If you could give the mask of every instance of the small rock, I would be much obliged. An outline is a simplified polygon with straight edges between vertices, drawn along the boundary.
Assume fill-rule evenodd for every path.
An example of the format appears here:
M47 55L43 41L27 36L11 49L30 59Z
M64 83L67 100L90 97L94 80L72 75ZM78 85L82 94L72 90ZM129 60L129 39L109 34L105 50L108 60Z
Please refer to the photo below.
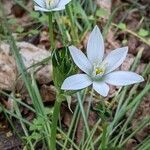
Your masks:
M128 40L129 53L133 54L133 55L137 54L137 47L139 46L139 42L137 38L133 36L130 36Z
M14 58L11 54L10 48L9 44L4 43L0 43L0 89L8 90L11 91L16 81L18 73L17 70L16 63ZM30 72L33 68L28 69L30 67L37 63L41 62L44 59L50 56L52 54L44 49L41 49L29 43L25 42L18 42L17 45L20 50L20 53L21 55L26 68L29 70L26 71ZM37 67L34 67L34 71L36 71L37 69L36 78L38 80L39 84L46 84L51 82L52 80L52 66L50 63L46 63L48 64L41 67L41 66L42 64ZM39 69L40 66L41 68Z
M51 82L52 80L52 65L50 64L51 65L47 65L42 68L41 69L37 71L36 76L36 78L39 84L47 84Z

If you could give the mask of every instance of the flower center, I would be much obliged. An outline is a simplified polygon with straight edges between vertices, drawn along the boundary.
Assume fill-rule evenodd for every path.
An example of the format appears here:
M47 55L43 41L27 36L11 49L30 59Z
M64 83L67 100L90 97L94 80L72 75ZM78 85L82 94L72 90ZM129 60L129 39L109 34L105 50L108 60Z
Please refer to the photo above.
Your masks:
M60 0L46 0L46 6L49 10L49 8L53 8L56 7L59 1Z
M104 73L104 69L100 68L96 68L95 70L95 74L98 75L103 74Z
M95 80L100 79L104 74L106 70L106 63L102 62L102 63L99 64L98 62L98 64L94 64L93 73L92 74L92 78Z

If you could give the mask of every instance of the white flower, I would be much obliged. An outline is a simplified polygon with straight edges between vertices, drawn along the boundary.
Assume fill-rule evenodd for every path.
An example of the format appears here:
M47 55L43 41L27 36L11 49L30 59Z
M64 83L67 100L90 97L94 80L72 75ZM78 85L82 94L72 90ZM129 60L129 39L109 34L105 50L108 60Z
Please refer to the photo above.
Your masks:
M104 43L103 38L99 29L96 25L94 29L90 35L87 46L87 58L82 51L73 46L69 46L69 50L73 59L75 63L85 74L79 74L73 75L67 78L63 83L61 88L64 90L77 90L82 89L91 85L93 86L93 89L103 96L107 96L109 91L109 87L108 84L119 86L128 85L141 82L144 81L143 77L133 72L127 71L113 71L117 68L122 64L126 57L128 51L128 47L124 47L111 51L109 55L104 58Z
M71 0L34 0L34 1L36 4L34 7L35 10L38 11L49 12L53 11L57 11L65 9L65 5L69 3Z

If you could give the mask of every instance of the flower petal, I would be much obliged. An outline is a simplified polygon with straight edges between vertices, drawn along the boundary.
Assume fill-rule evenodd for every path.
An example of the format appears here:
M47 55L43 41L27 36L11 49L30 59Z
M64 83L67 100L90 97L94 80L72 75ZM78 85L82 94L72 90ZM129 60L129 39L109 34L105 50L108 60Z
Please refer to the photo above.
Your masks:
M144 81L144 78L141 76L133 72L127 71L115 71L117 72L113 72L106 75L104 79L106 83L107 82L109 84L119 86L128 85L141 82Z
M43 8L38 6L34 6L35 11L39 11L48 12L56 11L63 10L66 8L64 7L57 8L49 9Z
M61 89L66 90L79 90L84 88L87 87L92 84L92 82L89 77L88 75L84 74L75 74L77 75L73 75L65 79L61 87Z
M52 11L38 6L34 6L35 11L41 11L45 12L49 12Z
M121 47L123 48L119 48L115 50L114 50L108 54L108 55L104 60L104 64L105 62L107 66L105 74L106 73L108 73L114 70L120 66L122 64L126 57L128 51L128 47Z
M65 8L65 6L60 6L62 7L57 7L50 10L52 11L58 11L66 9Z
M99 93L101 95L105 97L108 95L109 90L109 86L105 83L101 81L96 81L94 82L93 83L93 89Z
M45 8L46 4L45 6L45 1L41 0L34 0L35 3L39 6L43 8Z
M60 0L59 5L58 3L58 7L63 7L71 1L72 0Z
M95 27L91 33L89 37L88 43L87 46L87 53L88 59L92 62L90 63L95 63L99 62L100 63L102 61L104 53L104 43L102 35L99 28L97 27L99 26L95 26Z
M89 74L90 74L92 70L92 66L88 59L87 58L82 51L78 49L74 46L70 46L69 49L69 50L74 61L77 66L86 73Z

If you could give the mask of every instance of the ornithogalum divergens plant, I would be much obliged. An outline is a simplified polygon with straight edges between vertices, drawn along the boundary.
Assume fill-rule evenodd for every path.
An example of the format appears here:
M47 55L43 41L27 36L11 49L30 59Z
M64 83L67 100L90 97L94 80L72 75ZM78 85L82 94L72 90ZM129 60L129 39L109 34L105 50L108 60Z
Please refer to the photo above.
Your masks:
M119 48L110 52L110 54L104 58L104 43L103 38L99 29L96 25L89 38L87 46L87 57L79 50L75 47L70 45L69 49L72 57L75 63L85 74L79 74L73 75L67 78L62 85L61 89L68 90L79 90L89 86L90 85L92 85L94 90L96 91L103 96L107 96L109 91L109 87L108 84L119 86L128 85L141 82L144 81L143 77L133 72L125 71L113 71L116 69L122 64L126 57L128 51L128 47Z
M6 12L7 3L0 1L0 17L1 21L0 28L0 38L2 42L0 42L0 100L0 115L5 115L1 119L0 125L7 124L5 119L9 122L14 135L21 139L18 144L24 149L35 150L35 149L54 150L60 149L65 150L71 149L76 150L121 150L130 147L131 142L134 141L134 149L141 150L147 150L150 146L150 138L145 133L141 140L138 135L146 131L150 121L150 118L147 113L147 109L140 109L147 105L148 93L150 90L149 77L150 63L146 63L147 59L144 55L149 53L144 49L147 49L145 44L149 45L148 40L148 33L145 19L140 20L140 25L133 32L129 27L126 16L121 15L125 20L121 24L117 22L118 18L118 11L128 7L131 11L131 7L121 5L113 10L111 14L101 8L92 0L33 0L33 6L30 2L23 0L15 0L11 5L23 8L20 15L16 17L16 9L13 9L13 16ZM44 60L33 61L41 55L35 47L31 47L22 42L17 43L18 39L22 41L26 39L39 48L49 48L49 54ZM135 37L138 42L137 55L133 56L131 50L128 56L128 47L122 47L121 45L129 45L129 50L133 49L132 41L127 40ZM21 53L27 50L34 54L26 53L26 57L31 57L32 64L28 69L24 63L24 55ZM104 45L107 45L106 49L112 47L116 47L116 42L121 46L109 52L104 52ZM141 27L146 30L143 32L144 36L139 33ZM102 34L99 28L96 24L102 25ZM18 130L15 125L20 126L23 130ZM21 25L17 23L23 21L21 30L19 30ZM144 12L140 16L146 17ZM33 7L36 12L31 11ZM84 47L87 41L87 48ZM103 26L104 21L107 25ZM104 44L104 39L106 39L106 43ZM80 48L84 49L82 53ZM136 8L135 4L132 8ZM113 21L114 15L116 19ZM13 76L9 76L10 72ZM44 20L47 19L47 24ZM122 71L129 69L129 71ZM139 74L135 73L136 70ZM133 86L127 86L133 84Z

